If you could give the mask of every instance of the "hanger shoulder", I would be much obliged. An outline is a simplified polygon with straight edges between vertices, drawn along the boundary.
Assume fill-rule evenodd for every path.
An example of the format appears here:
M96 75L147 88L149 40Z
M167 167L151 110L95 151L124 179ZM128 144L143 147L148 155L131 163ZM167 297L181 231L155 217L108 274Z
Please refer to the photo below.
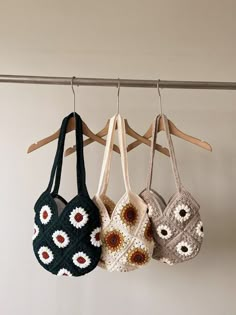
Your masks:
M145 144L149 146L151 146L151 141L145 137L144 137L140 135L130 127L127 120L125 118L125 123L126 133L130 136L134 138L140 142ZM157 144L155 144L155 149L161 152L162 153L167 156L170 156L169 151L167 148L163 148L161 145ZM130 151L130 147L128 145L127 150L128 151Z
M170 133L182 139L198 146L209 151L212 151L212 148L210 144L197 138L187 134L178 129L171 120L168 119L169 129L170 129ZM161 119L161 121L159 125L159 130L164 130L164 126L163 119Z
M58 139L60 133L60 129L56 131L56 132L49 136L40 140L35 143L31 144L28 148L27 153L30 153L40 148L45 145L46 145L55 140ZM75 127L75 122L73 117L71 118L70 119L68 123L67 129L66 133L73 131Z
M127 148L127 150L128 152L132 150L141 144L143 142L138 141L140 140L135 140L135 141L129 144ZM152 125L150 125L150 126L146 132L143 136L144 138L149 139L152 137Z
M84 122L83 129L83 133L88 136L89 138L83 141L83 143L84 147L96 141L102 144L105 145L106 143L107 142L103 139L101 138L107 135L109 126L109 121L111 120L108 120L104 128L101 130L96 134L93 133ZM64 155L67 156L71 155L72 154L76 151L76 147L75 145L72 147L67 148ZM114 144L113 146L113 150L118 153L120 153L119 147L118 146ZM100 139L99 142L97 139ZM102 141L102 143L100 141L101 139ZM86 131L86 134L85 133Z
M209 151L212 151L212 146L208 143L197 138L189 135L183 132L176 127L172 121L168 120L170 131L171 134L182 139L198 146ZM128 151L129 151L140 145L142 142L138 140L135 141L128 145ZM151 125L144 135L145 138L151 138L152 134L152 125ZM162 118L159 125L159 127L158 132L164 130L164 124Z

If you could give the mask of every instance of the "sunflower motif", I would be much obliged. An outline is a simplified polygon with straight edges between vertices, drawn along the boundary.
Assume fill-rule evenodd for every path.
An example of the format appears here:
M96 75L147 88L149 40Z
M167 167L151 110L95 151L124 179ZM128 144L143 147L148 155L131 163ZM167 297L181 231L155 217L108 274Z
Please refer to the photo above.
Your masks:
M164 257L159 260L159 261L163 263L167 264L171 266L173 265L173 262L172 262L167 258Z
M98 228L94 229L91 234L90 236L90 240L93 246L98 247L102 246L101 245L101 241L100 237L101 229L99 226Z
M76 207L70 214L69 218L70 222L74 227L78 229L83 227L88 221L88 215L84 208L80 207Z
M74 264L78 267L83 269L89 266L91 262L91 260L88 255L87 255L83 252L79 252L75 254L74 254L72 258Z
M60 248L64 248L68 245L70 241L68 236L65 231L60 230L56 230L58 231L55 231L52 235L53 240L57 247L58 246Z
M146 264L148 262L149 258L147 251L143 249L139 248L135 248L129 252L128 256L128 260L130 264L136 265L140 266Z
M106 245L108 249L112 251L116 251L120 249L122 247L124 240L123 235L117 230L113 230L108 232L104 235L105 246Z
M162 225L164 224L160 225L157 228L157 233L160 238L164 239L168 239L172 236L172 232L170 228L166 225Z
M176 246L176 249L178 253L182 256L186 256L186 257L191 255L193 251L192 247L185 241L183 241L179 242Z
M57 276L67 276L71 277L72 276L71 271L70 273L67 269L63 268L59 270L57 274Z
M196 227L196 231L197 235L203 238L204 236L203 224L202 221L199 221L199 222Z
M45 225L49 222L52 216L52 212L49 206L47 205L45 205L41 208L39 216L40 218L41 223Z
M153 236L152 225L150 221L149 220L145 228L144 233L145 238L149 241L152 241L153 240Z
M35 223L34 225L34 231L32 239L34 240L38 235L39 233L39 228Z
M138 212L136 208L130 203L128 203L122 208L121 215L121 219L126 225L131 226L135 225L136 222L138 217Z
M179 205L175 208L174 213L175 217L178 221L182 223L183 222L187 221L190 218L191 212L190 208L186 205L184 204L180 204L182 205Z
M53 253L52 252L48 247L44 246L43 246L39 249L38 253L40 260L45 264L49 264L53 261L54 257Z

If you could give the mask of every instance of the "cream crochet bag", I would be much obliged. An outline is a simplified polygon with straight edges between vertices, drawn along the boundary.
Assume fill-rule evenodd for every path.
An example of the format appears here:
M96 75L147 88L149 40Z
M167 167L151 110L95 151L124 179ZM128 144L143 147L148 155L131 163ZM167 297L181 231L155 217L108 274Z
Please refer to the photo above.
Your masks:
M100 262L100 266L110 271L121 271L125 272L134 270L139 267L146 265L152 256L154 244L152 234L151 225L147 213L147 206L139 196L131 191L128 172L125 125L123 118L119 114L111 118L110 122L103 162L98 190L93 200L100 210L102 229L101 235L102 245L102 253ZM116 123L118 126L118 132L120 148L122 168L125 186L125 193L116 204L106 195L108 185L111 163L112 151L114 140Z
M161 116L160 115L155 118L153 125L153 130L150 165L150 171L148 176L147 187L140 195L148 205L149 213L151 219L155 244L153 258L168 264L171 265L188 260L196 256L200 250L204 235L202 222L200 218L199 209L200 207L189 192L182 186L177 166L173 144L170 134L167 116L163 115L165 129L169 147L170 154L170 158L175 179L177 191L170 199L167 204L163 198L155 191L151 187L153 171L153 162L155 150L154 146L156 142L158 127Z

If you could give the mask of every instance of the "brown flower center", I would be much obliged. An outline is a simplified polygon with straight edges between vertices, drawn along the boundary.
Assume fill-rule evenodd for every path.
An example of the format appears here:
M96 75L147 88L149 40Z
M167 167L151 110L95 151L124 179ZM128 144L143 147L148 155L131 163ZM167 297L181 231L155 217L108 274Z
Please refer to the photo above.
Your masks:
M81 264L85 263L86 261L87 260L83 257L81 256L77 258L77 262Z
M137 211L135 207L131 204L129 204L125 206L122 211L121 216L121 217L126 224L130 225L134 225L137 219Z
M108 232L106 236L105 234L105 240L107 247L111 250L116 250L121 246L123 242L123 238L120 232L118 231L110 231L112 232Z
M48 212L45 210L43 213L43 219L47 219L48 215Z
M44 252L43 251L42 256L44 259L48 259L49 258L49 254L46 252Z
M95 238L96 241L100 241L100 233L98 233L100 232L96 233Z
M142 265L146 263L148 259L147 253L144 251L140 249L137 249L132 252L131 253L129 257L129 261L134 264L138 265Z
M58 242L62 243L66 240L65 239L62 235L58 235L56 238Z
M77 213L74 218L77 223L78 221L78 223L82 221L83 217L84 216L80 213Z

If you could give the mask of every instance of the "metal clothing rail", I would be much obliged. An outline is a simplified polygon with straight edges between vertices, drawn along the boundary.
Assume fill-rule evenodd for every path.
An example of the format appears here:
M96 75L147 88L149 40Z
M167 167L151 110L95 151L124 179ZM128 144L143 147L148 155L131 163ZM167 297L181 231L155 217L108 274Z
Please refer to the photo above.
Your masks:
M236 82L219 82L197 81L181 81L159 80L147 80L125 79L119 79L97 78L85 78L75 77L73 80L73 85L86 86L98 86L117 87L118 83L119 83L121 87L153 88L157 88L157 82L159 82L159 88L186 89L205 89L228 90L236 90ZM10 75L0 75L0 83L13 83L36 84L61 85L71 85L72 77L54 77L44 76Z

